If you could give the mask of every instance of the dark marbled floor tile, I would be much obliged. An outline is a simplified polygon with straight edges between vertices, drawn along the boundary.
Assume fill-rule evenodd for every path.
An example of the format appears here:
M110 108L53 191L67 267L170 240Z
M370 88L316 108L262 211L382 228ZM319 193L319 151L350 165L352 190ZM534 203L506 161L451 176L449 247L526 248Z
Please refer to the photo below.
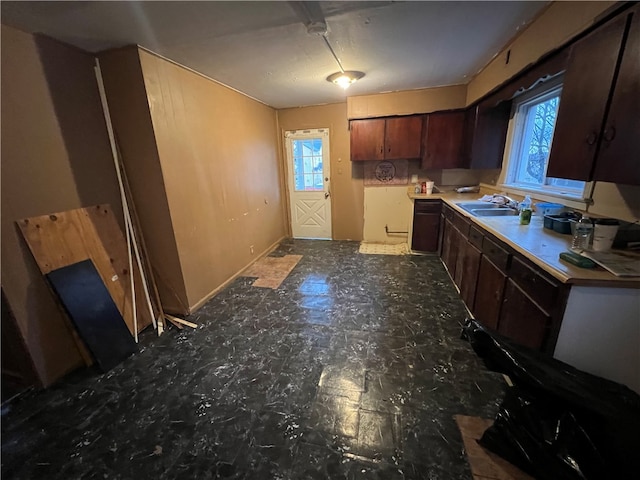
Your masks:
M286 240L271 255L302 254L302 259L277 290L252 287L253 278L239 277L189 318L198 324L197 330L169 330L159 338L149 330L141 335L140 352L104 375L88 368L75 372L45 391L29 391L2 407L2 478L19 479L215 479L470 479L462 442L453 415L460 414L494 417L504 389L502 377L486 370L467 343L458 338L467 312L438 257L360 255L357 242L338 242Z

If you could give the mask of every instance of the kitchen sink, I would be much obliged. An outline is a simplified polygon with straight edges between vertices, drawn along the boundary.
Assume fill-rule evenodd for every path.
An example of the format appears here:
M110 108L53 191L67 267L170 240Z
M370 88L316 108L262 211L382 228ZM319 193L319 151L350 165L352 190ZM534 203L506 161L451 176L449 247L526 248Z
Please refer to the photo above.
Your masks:
M467 211L474 209L487 209L506 208L501 205L492 203L484 202L465 202L467 203L462 203L456 204L460 207Z
M506 207L501 207L497 208L484 209L486 208L478 209L471 209L470 212L475 216L481 217L485 217L492 216L490 217L499 216L515 216L519 214L517 210Z
M514 209L502 205L485 202L468 202L466 203L459 203L458 206L475 216L479 217L498 216L515 216L519 213Z

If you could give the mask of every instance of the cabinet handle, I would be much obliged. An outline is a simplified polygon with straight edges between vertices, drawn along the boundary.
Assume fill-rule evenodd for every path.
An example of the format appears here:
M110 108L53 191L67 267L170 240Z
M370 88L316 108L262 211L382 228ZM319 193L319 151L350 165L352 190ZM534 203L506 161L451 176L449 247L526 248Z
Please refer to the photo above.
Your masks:
M597 138L597 134L596 132L592 132L587 136L586 141L586 142L589 146L593 146L596 142Z
M383 152L383 148L381 145L380 151L381 155Z
M604 139L605 141L610 142L614 139L616 135L616 131L615 127L611 126L605 130L604 135Z

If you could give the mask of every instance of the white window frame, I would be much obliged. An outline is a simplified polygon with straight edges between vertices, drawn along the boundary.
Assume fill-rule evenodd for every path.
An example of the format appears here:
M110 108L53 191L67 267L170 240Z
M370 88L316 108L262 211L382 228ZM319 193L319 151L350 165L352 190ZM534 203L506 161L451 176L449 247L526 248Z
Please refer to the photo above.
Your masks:
M503 159L505 167L505 173L504 182L501 186L511 191L537 194L574 201L582 201L587 202L592 190L592 182L585 182L583 190L569 189L548 184L546 173L546 165L544 176L546 182L540 185L520 183L516 181L518 167L524 134L524 126L526 119L525 112L530 105L560 93L562 89L563 76L559 75L537 86L530 91L519 96L513 101L512 112L512 119L509 125L507 136L507 142Z

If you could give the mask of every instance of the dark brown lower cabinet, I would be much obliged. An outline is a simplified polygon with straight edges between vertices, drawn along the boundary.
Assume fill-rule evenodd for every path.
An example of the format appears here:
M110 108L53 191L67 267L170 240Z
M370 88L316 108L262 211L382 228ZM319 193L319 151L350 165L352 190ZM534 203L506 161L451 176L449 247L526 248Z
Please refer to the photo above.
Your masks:
M433 253L438 252L439 248L440 232L440 217L441 205L440 201L420 200L415 200L411 249L417 251Z
M538 307L524 292L521 288L516 285L511 279L507 279L498 327L498 332L521 345L535 349L542 349L543 345L551 319L549 315Z
M453 246L456 248L455 263L455 267L452 274L454 282L460 289L465 274L463 265L465 261L465 247L467 240L454 226L452 233Z
M478 321L487 327L493 330L497 330L502 302L507 276L484 255L480 261L475 298L472 309L473 314Z
M443 226L441 256L463 300L477 321L489 329L498 332L518 344L549 353L553 353L570 287L563 285L508 245L445 204L441 216Z
M453 227L452 223L445 219L443 226L444 230L443 236L442 253L442 259L448 270L451 277L454 278L457 258L458 250L458 235L457 230Z
M417 251L426 252L438 252L438 245L440 218L440 214L417 214L414 216L412 240L412 249Z
M478 276L482 254L483 253L470 243L464 242L460 250L462 254L462 261L457 264L456 273L460 267L463 273L459 286L461 295L468 308L472 309L474 303L476 292Z

